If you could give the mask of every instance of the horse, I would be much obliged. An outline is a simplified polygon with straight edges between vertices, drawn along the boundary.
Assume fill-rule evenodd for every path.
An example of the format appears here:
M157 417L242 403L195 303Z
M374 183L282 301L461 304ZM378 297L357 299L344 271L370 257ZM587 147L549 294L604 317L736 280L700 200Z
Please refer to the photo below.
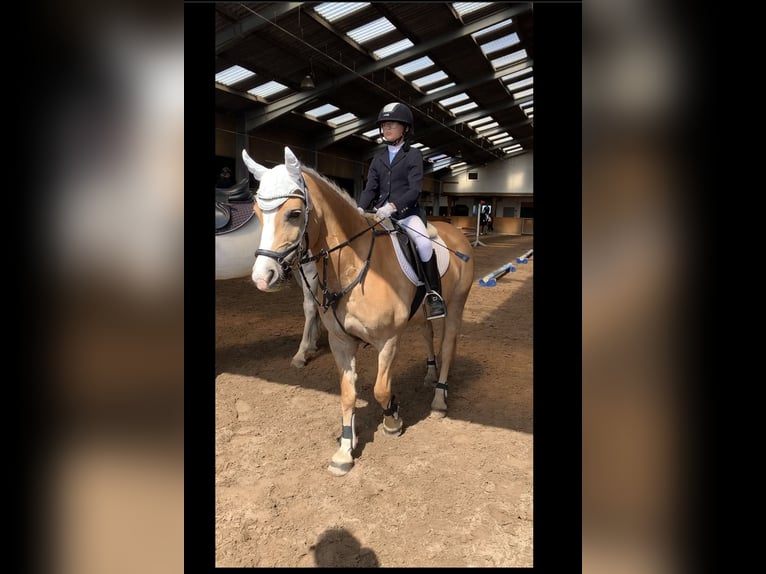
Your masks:
M223 280L251 276L255 258L254 253L260 242L262 228L258 217L250 217L244 224L232 231L215 235L215 280ZM291 360L291 365L297 368L303 368L307 363L309 354L318 351L317 343L320 335L320 323L318 311L312 293L318 283L316 263L310 262L304 266L305 281L296 273L295 278L303 293L303 311L305 319L302 338L298 350Z
M438 368L434 345L433 326L414 306L418 287L402 272L392 240L384 235L375 240L383 220L360 214L352 197L314 170L303 166L289 148L285 146L285 163L269 169L257 163L243 149L243 158L249 170L261 183L254 211L264 227L251 278L258 289L267 292L276 289L291 266L321 261L320 280L316 295L322 310L320 317L328 333L329 344L340 375L342 423L340 444L330 461L327 471L339 477L347 474L354 465L353 451L358 445L355 423L356 381L356 354L359 344L371 345L378 350L378 367L373 394L383 410L382 434L399 437L404 427L392 389L392 363L397 352L400 336L410 323L419 323L427 348L425 384L433 388L431 417L445 417L447 410L447 378L453 361L464 308L474 277L471 245L461 231L448 223L436 222L432 224L439 234L434 243L443 247L443 256L448 257L448 266L442 278L442 292L447 308L439 357L442 366Z

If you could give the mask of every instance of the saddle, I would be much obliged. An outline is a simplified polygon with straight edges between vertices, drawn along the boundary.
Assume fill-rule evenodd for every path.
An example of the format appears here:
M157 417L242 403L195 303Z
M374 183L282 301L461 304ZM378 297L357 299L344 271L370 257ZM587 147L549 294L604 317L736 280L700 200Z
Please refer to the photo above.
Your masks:
M215 235L231 232L241 227L254 216L253 208L254 200L253 192L249 187L249 175L230 188L215 188Z
M402 270L409 280L418 287L411 305L410 320L422 302L425 295L425 286L423 265L417 252L416 246L410 239L405 230L393 218L379 221L385 231L376 231L377 234L388 234L391 238ZM430 237L435 240L434 246L440 275L444 275L449 265L449 252L442 246L437 230L430 223L426 223L427 231Z

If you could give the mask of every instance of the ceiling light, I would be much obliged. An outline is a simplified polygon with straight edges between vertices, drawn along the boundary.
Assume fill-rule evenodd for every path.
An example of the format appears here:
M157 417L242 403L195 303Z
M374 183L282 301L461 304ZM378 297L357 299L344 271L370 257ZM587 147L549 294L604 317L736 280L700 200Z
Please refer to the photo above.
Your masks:
M313 77L308 73L303 79L300 84L300 89L305 90L314 89L316 86L314 82Z

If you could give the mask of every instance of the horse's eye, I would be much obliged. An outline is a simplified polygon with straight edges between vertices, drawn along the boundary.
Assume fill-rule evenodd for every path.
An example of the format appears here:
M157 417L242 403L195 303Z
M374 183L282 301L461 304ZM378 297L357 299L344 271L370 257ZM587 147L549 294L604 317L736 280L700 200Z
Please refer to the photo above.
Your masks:
M289 221L294 221L301 217L302 212L301 210L294 210L290 212L289 213L287 217Z

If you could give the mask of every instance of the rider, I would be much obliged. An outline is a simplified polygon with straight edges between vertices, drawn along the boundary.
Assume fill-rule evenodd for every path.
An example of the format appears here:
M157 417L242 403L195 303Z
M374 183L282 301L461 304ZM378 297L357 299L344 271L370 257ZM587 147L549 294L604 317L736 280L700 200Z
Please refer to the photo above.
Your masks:
M381 109L376 122L387 147L376 154L370 164L367 183L358 201L358 209L362 212L376 199L376 216L380 218L392 217L400 222L415 246L422 263L424 279L426 284L426 317L430 320L446 316L446 308L441 293L441 284L436 255L426 229L426 216L418 201L422 189L423 171L423 154L416 148L411 147L408 141L414 134L413 112L404 104L394 102L386 105Z

